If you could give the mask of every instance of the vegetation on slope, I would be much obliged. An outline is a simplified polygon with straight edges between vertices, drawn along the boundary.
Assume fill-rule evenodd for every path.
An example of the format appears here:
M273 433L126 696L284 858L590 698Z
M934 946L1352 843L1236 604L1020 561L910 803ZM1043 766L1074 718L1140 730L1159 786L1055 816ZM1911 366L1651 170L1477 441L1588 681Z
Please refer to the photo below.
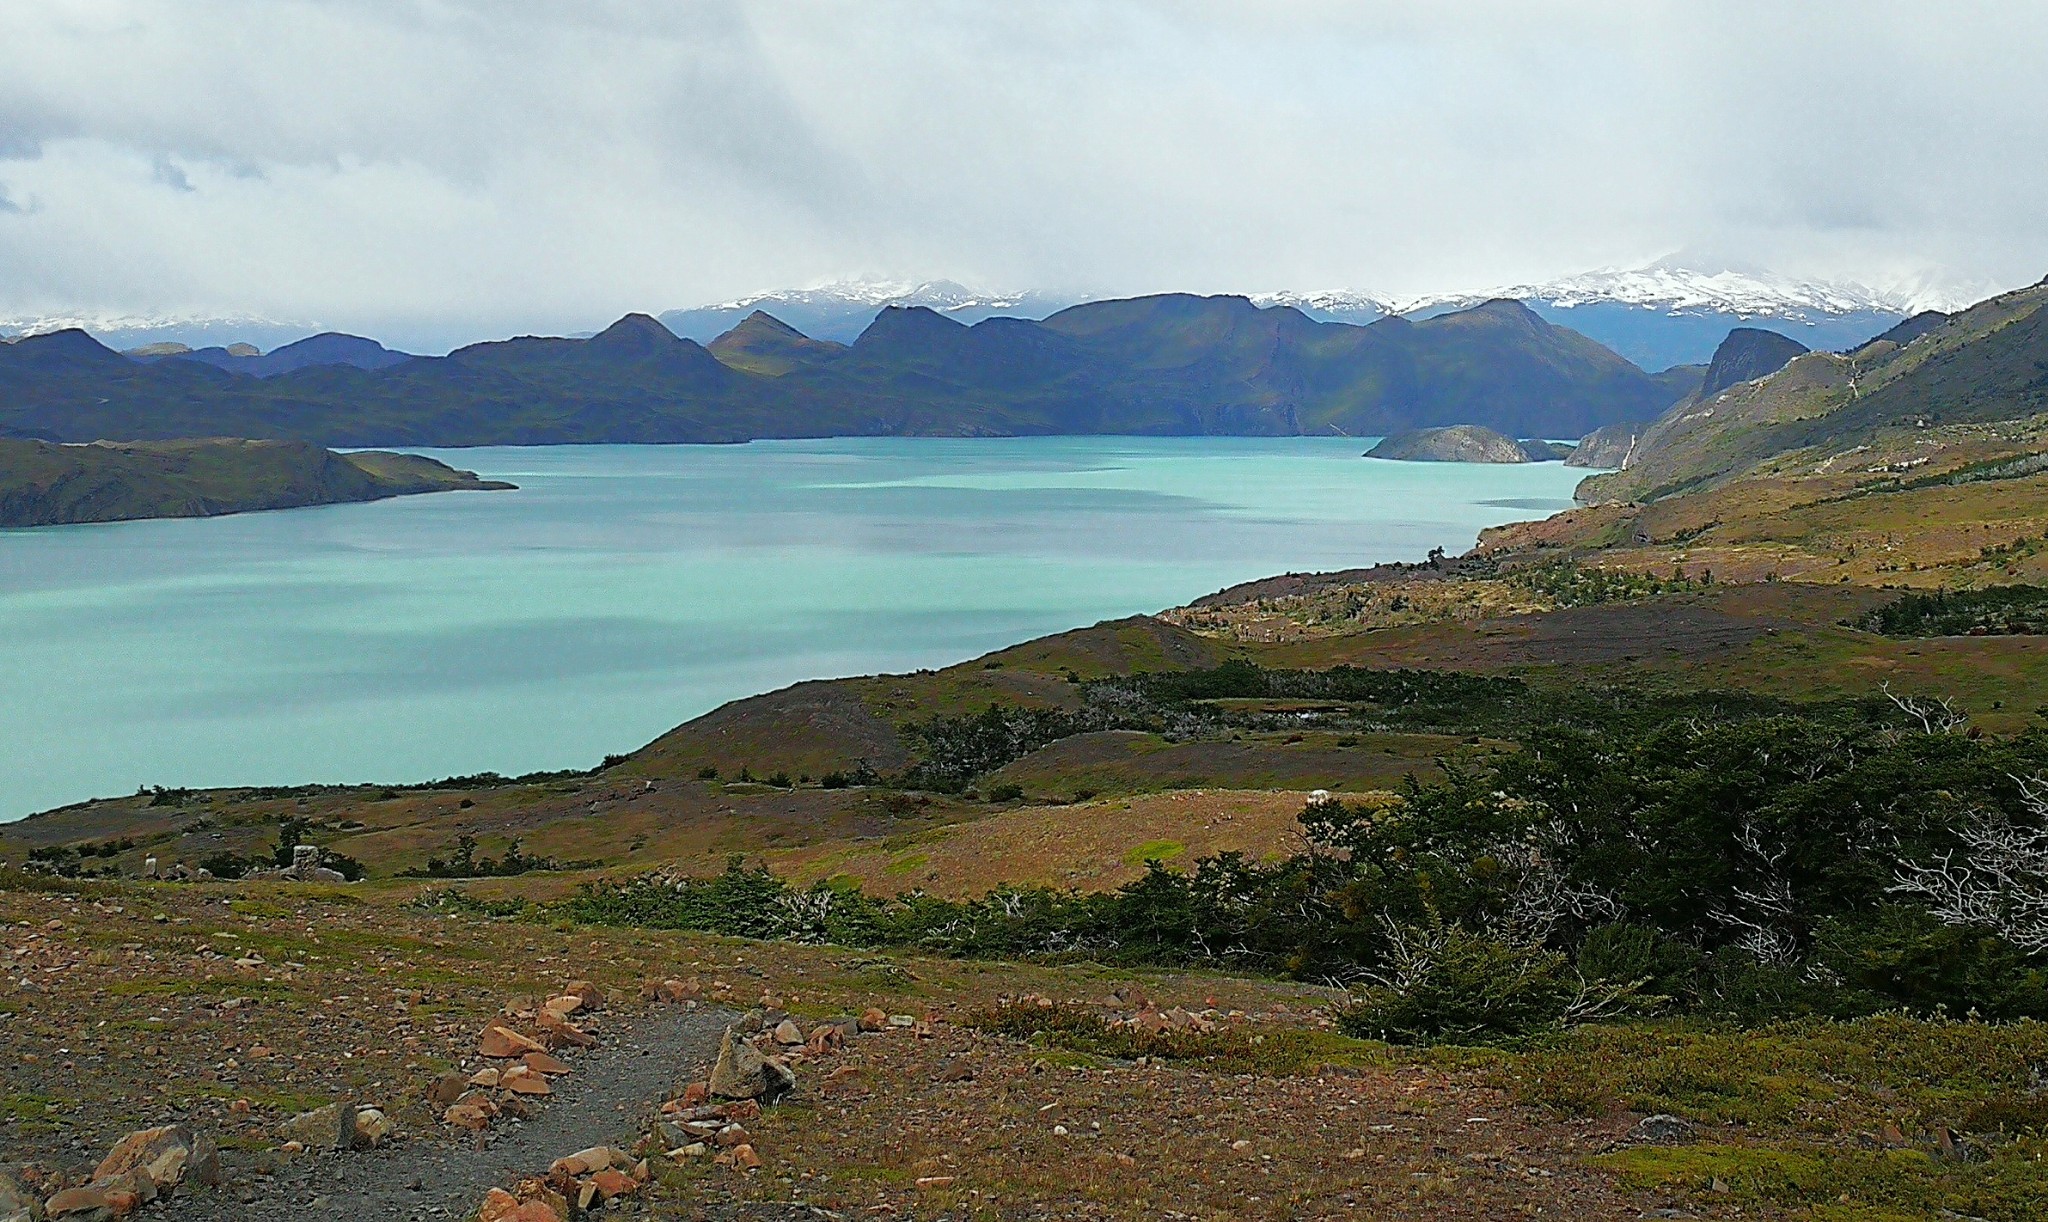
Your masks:
M422 456L374 452L339 454L301 442L224 439L60 445L46 442L0 439L0 528L171 517L191 517L370 500L435 491L510 488Z
M1315 322L1289 308L1259 309L1243 298L1168 295L1074 307L1042 322L996 317L969 328L926 309L886 309L851 347L814 342L762 314L706 347L677 337L646 315L629 315L588 340L522 337L370 370L327 363L254 379L181 358L141 363L101 347L80 331L33 337L0 348L0 432L57 440L218 435L294 438L332 446L714 441L843 435L1202 434L1373 434L1470 421L1520 436L1576 436L1614 420L1649 418L1669 403L1671 388L1581 334L1548 324L1517 303L1499 302L1418 322L1390 318L1365 327Z

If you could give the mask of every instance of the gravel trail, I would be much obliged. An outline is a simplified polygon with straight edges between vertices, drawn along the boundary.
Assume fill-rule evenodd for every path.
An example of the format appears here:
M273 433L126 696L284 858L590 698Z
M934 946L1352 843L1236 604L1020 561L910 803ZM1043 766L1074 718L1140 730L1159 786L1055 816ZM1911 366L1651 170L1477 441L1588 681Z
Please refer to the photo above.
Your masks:
M368 1151L299 1159L272 1176L248 1178L231 1170L229 1183L219 1190L183 1194L153 1211L153 1216L184 1222L254 1222L273 1219L348 1219L352 1222L424 1222L468 1218L490 1186L507 1186L521 1176L543 1173L554 1159L600 1143L630 1148L660 1102L702 1076L716 1052L720 1035L735 1015L724 1010L661 1010L608 1031L603 1045L573 1060L574 1073L554 1081L555 1090L535 1118L521 1123L500 1119L480 1147L440 1131ZM629 1217L639 1204L615 1211Z

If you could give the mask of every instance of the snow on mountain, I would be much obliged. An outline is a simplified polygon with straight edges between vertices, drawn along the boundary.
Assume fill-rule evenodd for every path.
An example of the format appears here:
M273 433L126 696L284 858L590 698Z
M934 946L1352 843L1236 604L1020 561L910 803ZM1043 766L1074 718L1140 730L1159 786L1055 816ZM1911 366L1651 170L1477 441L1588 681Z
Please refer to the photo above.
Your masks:
M1702 312L1748 317L1788 318L1844 315L1868 312L1909 314L1926 308L1953 308L1960 303L1945 295L1881 290L1847 282L1825 282L1729 270L1709 272L1660 263L1632 269L1606 268L1539 284L1514 285L1487 291L1430 295L1392 303L1402 313L1453 308L1501 297L1542 302L1564 310L1594 304L1614 304L1676 312Z
M912 282L863 279L837 282L805 289L758 293L693 309L668 311L659 319L679 336L706 342L725 332L756 310L765 311L813 338L850 343L885 307L925 307L968 324L998 315L1039 318L1073 302L1068 298L1032 293L1003 293L972 289L951 281Z
M195 349L247 341L264 349L301 339L319 329L311 324L270 319L248 314L208 316L71 311L55 313L0 315L0 337L18 338L75 328L82 329L111 348L126 349L161 343L180 343Z

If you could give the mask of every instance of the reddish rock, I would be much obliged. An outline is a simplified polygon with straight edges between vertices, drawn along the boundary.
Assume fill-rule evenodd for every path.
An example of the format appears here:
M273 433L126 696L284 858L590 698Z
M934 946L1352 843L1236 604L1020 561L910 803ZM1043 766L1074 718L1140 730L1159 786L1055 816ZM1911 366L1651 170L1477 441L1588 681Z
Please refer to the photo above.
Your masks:
M565 1222L566 1212L558 1210L548 1203L540 1200L533 1200L521 1203L515 1210L505 1216L502 1222Z
M440 1075L429 1086L425 1094L426 1101L432 1106L442 1108L454 1103L464 1092L465 1084L463 1077L458 1072L450 1071Z
M47 1218L54 1222L111 1222L117 1215L106 1194L95 1187L65 1189L49 1198L44 1207Z
M507 1059L524 1056L527 1052L546 1051L541 1043L500 1023L493 1023L485 1029L478 1039L478 1050L480 1055L496 1059Z
M762 1166L762 1161L752 1146L747 1144L743 1144L733 1148L730 1152L730 1157L735 1168L742 1170L749 1170L756 1169Z
M698 1081L690 1083L686 1086L680 1098L680 1102L686 1107L699 1105L705 1103L709 1098L709 1087L707 1082Z
M607 1168L593 1173L590 1178L592 1183L607 1201L634 1193L639 1186L631 1177L616 1169Z
M801 1045L806 1041L800 1028L793 1020L784 1019L773 1030L773 1037L777 1043L790 1047Z
M571 995L565 995L549 999L543 1007L546 1011L565 1018L581 1010L583 1006L581 998Z
M187 1181L200 1185L217 1185L221 1179L221 1165L213 1141L182 1124L141 1130L123 1139L99 1165L94 1174L95 1180L108 1180L133 1171L146 1176L154 1189L174 1188Z
M547 1039L557 1047L571 1045L582 1047L593 1047L597 1042L595 1038L553 1012L543 1008L536 1016L536 1022ZM537 1045L521 1051L541 1051L545 1050Z
M871 1007L862 1014L857 1022L860 1031L869 1033L880 1032L888 1026L889 1016L881 1009Z
M505 1082L504 1087L518 1094L532 1096L547 1096L553 1092L545 1077L538 1074L530 1073Z
M544 1052L531 1052L523 1058L524 1065L530 1070L537 1073L557 1076L572 1073L571 1066L550 1053Z
M562 990L564 995L574 996L580 999L585 1010L595 1011L603 1008L605 1000L602 991L593 983L587 980L576 980L568 983Z
M502 1222L520 1208L521 1204L512 1194L501 1188L492 1188L487 1193L476 1214L476 1222Z

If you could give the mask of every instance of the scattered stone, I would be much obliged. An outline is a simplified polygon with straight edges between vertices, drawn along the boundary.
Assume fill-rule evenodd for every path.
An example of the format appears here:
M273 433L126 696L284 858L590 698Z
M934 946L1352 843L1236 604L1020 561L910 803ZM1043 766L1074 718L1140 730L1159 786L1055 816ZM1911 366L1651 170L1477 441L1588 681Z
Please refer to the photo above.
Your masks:
M221 1182L222 1170L215 1144L207 1137L181 1124L142 1130L131 1134L116 1145L94 1172L95 1181L110 1180L133 1171L148 1178L154 1196L157 1191L175 1188L188 1181L196 1185L213 1186Z
M478 1133L488 1127L491 1121L498 1113L499 1109L489 1096L480 1092L472 1091L462 1096L445 1110L443 1117L445 1122L451 1126Z
M535 1021L547 1039L556 1046L572 1045L582 1047L593 1047L597 1042L595 1038L551 1010L544 1008L537 1013ZM537 1046L523 1051L541 1051L546 1050Z
M892 1028L914 1028L917 1024L917 1020L912 1015L892 1015L887 1017L887 1025Z
M316 1151L347 1150L354 1142L354 1109L347 1103L336 1103L295 1115L280 1126L281 1135L288 1140L300 1142L307 1149Z
M566 1063L548 1052L531 1052L521 1059L526 1068L536 1073L559 1076L571 1073L573 1069Z
M1689 1143L1697 1139L1697 1129L1692 1123L1673 1115L1660 1113L1647 1116L1636 1124L1629 1133L1629 1140L1655 1144Z
M563 995L548 1000L543 1008L547 1011L565 1019L583 1009L582 998L571 995Z
M602 991L593 983L587 980L576 980L568 983L563 990L563 994L576 997L582 1002L584 1010L595 1011L603 1009L605 1000Z
M63 1190L52 1196L45 1204L45 1216L52 1222L109 1222L117 1216L113 1205L105 1193L94 1187L83 1187Z
M42 1222L43 1208L41 1198L31 1191L14 1169L0 1165L0 1222Z
M762 1166L762 1161L752 1145L743 1144L733 1148L728 1154L735 1169L745 1170L757 1169Z
M917 1178L914 1183L918 1189L930 1189L951 1186L955 1181L956 1177L948 1175L941 1176L929 1176Z
M521 1057L528 1053L546 1050L541 1043L500 1023L492 1023L480 1034L478 1045L479 1055L495 1059L509 1059Z
M479 1070L468 1079L469 1086L487 1089L497 1088L501 1084L502 1076L498 1068L486 1067Z
M869 1008L858 1018L858 1027L860 1031L870 1033L878 1032L884 1029L888 1023L888 1014L879 1008Z
M501 1222L520 1208L521 1203L510 1193L501 1188L493 1188L488 1191L476 1214L476 1222Z
M625 1173L615 1168L606 1168L591 1174L590 1181L600 1195L608 1201L634 1193L639 1186L637 1182Z
M611 1167L613 1163L613 1152L609 1147L595 1146L556 1160L550 1167L550 1175L558 1173L579 1177Z
M800 1028L793 1020L785 1018L774 1029L773 1036L777 1043L790 1047L805 1044L805 1037Z
M354 1118L354 1145L360 1149L374 1149L385 1143L394 1133L396 1125L380 1108L364 1107L356 1110Z

